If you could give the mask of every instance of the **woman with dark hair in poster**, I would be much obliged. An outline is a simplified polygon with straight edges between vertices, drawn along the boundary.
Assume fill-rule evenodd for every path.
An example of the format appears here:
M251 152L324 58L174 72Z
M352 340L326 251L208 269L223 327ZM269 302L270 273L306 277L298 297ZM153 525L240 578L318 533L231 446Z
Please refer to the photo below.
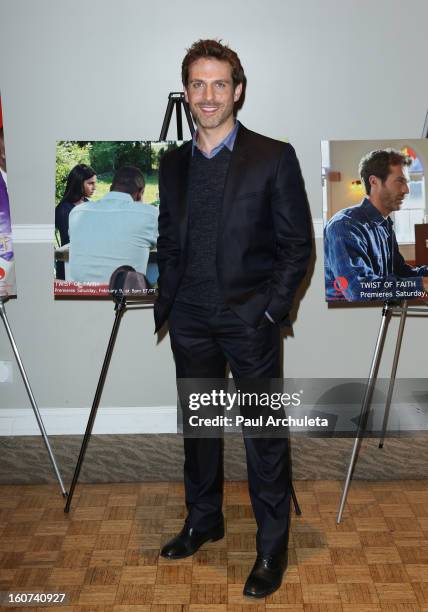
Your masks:
M68 176L65 192L61 200L55 210L55 226L60 235L61 246L69 242L69 215L75 206L88 200L95 192L97 178L94 170L89 166L85 164L78 164L72 168Z
M94 170L89 166L85 164L78 164L73 167L68 176L64 195L55 210L55 226L59 233L60 239L60 247L69 243L69 217L70 213L76 205L86 202L95 192L97 178ZM56 277L63 280L65 277L64 262L56 262Z

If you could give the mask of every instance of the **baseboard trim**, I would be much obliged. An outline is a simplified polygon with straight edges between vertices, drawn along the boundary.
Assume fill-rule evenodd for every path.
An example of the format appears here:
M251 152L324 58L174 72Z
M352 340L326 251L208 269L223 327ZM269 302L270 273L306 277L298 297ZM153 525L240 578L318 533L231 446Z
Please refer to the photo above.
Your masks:
M55 240L55 229L53 224L14 224L12 227L12 237L14 243L49 243L53 244Z
M94 434L169 434L177 432L176 406L156 406L154 407L101 407L98 411L93 431ZM84 433L90 412L90 408L41 408L40 411L44 425L48 435L79 435ZM41 434L32 408L0 409L0 436L32 436Z

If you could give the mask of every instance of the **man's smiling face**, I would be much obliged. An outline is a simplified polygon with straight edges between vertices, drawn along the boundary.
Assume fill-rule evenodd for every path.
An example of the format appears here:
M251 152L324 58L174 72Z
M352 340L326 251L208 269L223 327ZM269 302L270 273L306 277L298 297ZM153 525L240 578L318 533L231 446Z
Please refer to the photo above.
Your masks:
M221 61L214 58L201 58L190 64L188 82L185 88L185 97L198 127L204 129L214 129L229 123L232 128L234 120L233 113L234 105L240 98L242 91L242 83L234 87L232 76L232 67L227 61Z

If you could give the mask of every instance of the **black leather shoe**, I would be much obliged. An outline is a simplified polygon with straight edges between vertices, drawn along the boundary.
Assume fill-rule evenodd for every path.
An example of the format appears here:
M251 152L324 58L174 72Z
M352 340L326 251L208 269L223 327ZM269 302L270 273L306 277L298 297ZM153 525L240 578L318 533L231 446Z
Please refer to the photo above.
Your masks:
M287 555L269 556L258 555L255 563L248 577L244 587L243 594L248 597L259 598L265 597L278 589L281 585L283 575L287 567Z
M224 536L224 525L221 524L205 532L199 532L194 529L185 525L182 531L165 545L161 550L160 555L165 558L170 559L181 559L192 555L205 543L209 541L216 541L222 539Z

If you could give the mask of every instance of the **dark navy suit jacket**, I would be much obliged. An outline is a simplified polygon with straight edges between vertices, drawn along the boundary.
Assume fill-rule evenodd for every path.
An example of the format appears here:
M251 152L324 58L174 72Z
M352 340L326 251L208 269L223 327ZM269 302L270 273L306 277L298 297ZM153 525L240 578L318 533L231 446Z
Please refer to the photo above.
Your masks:
M267 311L275 321L282 325L289 323L288 316L297 288L306 272L312 247L312 237L309 207L299 164L293 146L254 133L241 125L238 131L226 180L218 229L217 256L217 271L219 285L225 304L250 326L257 327ZM188 213L187 198L187 185L192 146L191 142L163 156L159 174L160 207L157 252L159 270L159 295L155 305L155 322L157 331L167 319L185 268Z

